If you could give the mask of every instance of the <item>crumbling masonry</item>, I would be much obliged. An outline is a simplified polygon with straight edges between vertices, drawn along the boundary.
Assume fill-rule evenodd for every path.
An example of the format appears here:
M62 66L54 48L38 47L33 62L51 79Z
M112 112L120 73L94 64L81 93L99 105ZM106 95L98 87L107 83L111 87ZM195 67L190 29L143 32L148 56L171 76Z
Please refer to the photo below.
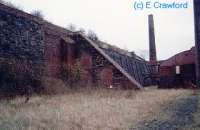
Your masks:
M41 80L45 77L57 78L68 81L74 76L71 73L73 67L78 65L81 67L79 80L85 84L83 85L102 86L115 88L132 89L141 89L145 86L151 84L151 79L145 77L145 75L151 73L151 68L148 62L134 54L109 45L100 41L93 41L89 39L83 34L77 32L73 32L52 24L46 21L16 9L11 8L4 5L0 4L0 58L1 66L6 61L17 66L19 64L27 74L31 73L30 77L35 78L26 84L30 86L37 81L40 81L34 86L39 86ZM9 77L5 78L4 72L0 73L1 79L1 84L5 84L9 81Z

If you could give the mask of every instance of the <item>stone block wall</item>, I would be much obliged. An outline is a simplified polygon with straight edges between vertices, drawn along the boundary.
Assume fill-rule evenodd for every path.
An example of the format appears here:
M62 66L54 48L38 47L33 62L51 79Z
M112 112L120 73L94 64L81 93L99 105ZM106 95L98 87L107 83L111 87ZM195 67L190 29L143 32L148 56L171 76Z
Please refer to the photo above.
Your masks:
M11 59L13 58L30 61L33 63L37 64L41 64L43 61L44 48L42 32L42 26L36 22L34 21L28 20L28 19L11 14L0 9L0 44L1 48L0 52L0 56L6 58Z
M0 9L0 64L0 76L1 88L6 81L8 83L13 82L13 84L12 85L16 87L25 85L29 86L34 85L32 86L39 87L40 85L39 81L41 78L43 73L44 63L44 51L43 32L42 25L38 22L30 18L30 19L27 18L20 15L18 15L18 11L12 11L15 9L5 8L7 9L1 8ZM8 69L9 72L4 72L5 69ZM22 81L18 82L18 81L23 79L28 81ZM35 82L38 81L38 83Z
M24 81L25 84L19 84L14 80L11 81L17 86L21 86L22 88L26 86L30 86L38 80L42 80L44 77L56 79L65 79L69 81L72 75L69 73L70 67L79 67L84 70L80 73L81 79L81 83L85 85L99 86L127 88L137 88L130 81L126 76L125 76L93 47L89 43L86 39L79 35L71 33L68 31L62 28L47 22L28 14L18 10L3 6L0 3L0 65L2 65L1 61L2 62L7 62L9 67L11 63L11 68L7 68L11 73L11 75L15 73L14 77L21 77ZM10 79L8 78L2 78L4 72L1 72L2 69L0 67L0 83L4 82L8 83ZM27 81L25 77L28 77L29 72L31 76ZM38 87L40 84L32 85ZM17 72L13 71L13 68L17 70Z

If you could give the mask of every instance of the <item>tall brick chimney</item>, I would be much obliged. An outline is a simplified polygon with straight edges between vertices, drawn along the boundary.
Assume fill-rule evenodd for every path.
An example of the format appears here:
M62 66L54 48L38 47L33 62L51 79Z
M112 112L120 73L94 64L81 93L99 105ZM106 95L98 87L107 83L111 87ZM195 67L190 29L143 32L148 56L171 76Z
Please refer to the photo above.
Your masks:
M195 21L194 19L195 23L195 40L196 56L196 61L195 59L196 63L196 83L198 88L200 88L200 0L194 0L194 15Z
M153 16L151 13L148 17L149 31L149 54L150 62L152 65L156 65L157 61L156 49L155 40L154 24L154 22Z

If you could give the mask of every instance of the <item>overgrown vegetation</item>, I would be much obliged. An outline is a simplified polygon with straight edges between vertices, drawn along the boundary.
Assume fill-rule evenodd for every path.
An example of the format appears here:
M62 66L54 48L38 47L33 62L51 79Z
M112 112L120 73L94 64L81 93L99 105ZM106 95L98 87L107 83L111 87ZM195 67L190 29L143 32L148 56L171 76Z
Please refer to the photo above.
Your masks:
M133 91L127 91L117 90L119 91L104 89L98 89L94 90L85 88L74 91L75 90L70 90L64 95L50 96L32 97L28 103L24 104L24 98L16 98L15 100L7 101L0 101L0 130L9 130L13 129L28 130L28 129L33 130L43 129L45 130L49 129L56 130L126 130L134 127L137 123L141 121L149 118L155 115L160 111L160 107L164 104L167 104L175 99L180 96L186 95L189 92L185 90L151 90L139 92Z
M0 90L0 97L4 96L8 97L9 96L24 95L31 94L35 92L37 92L37 93L41 91L40 89L41 82L38 78L38 77L33 70L31 66L21 61L14 59L11 59L7 60L1 60L0 63L0 85L1 83Z
M22 10L23 12L23 8L17 5L12 3L13 2L7 2L3 0L0 0L0 3L15 9Z
M77 59L75 63L76 64L70 65L64 63L62 67L63 71L62 72L61 78L69 84L69 86L74 87L78 86L77 85L77 84L81 84L80 82L84 80L84 75L85 77L86 72L82 65L81 64L79 59ZM83 87L82 85L81 87Z
M99 39L97 35L94 31L90 30L89 30L87 35L89 39L90 39L94 41L98 41Z
M94 41L98 41L99 39L97 35L93 30L89 30L87 31L83 28L81 28L77 29L77 26L73 24L69 24L67 27L67 29L73 32L79 32L86 35L90 40Z
M3 0L0 0L0 3L12 8L17 9L23 11L24 11L22 7L15 4L11 2L7 2ZM31 13L31 15L33 15L42 19L44 19L44 15L43 15L42 11L38 10L33 10Z
M43 15L42 11L38 10L35 10L31 12L31 14L42 19L44 19L44 15Z
M72 24L69 24L67 27L67 29L73 32L77 31L76 25Z

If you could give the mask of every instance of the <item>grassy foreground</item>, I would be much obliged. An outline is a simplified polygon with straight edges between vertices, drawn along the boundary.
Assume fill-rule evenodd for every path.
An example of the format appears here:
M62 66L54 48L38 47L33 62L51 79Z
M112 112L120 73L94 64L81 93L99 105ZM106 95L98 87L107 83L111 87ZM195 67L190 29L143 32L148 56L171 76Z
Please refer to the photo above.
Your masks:
M28 103L24 103L25 98L20 97L10 101L0 101L0 130L126 130L135 126L138 122L142 120L147 119L158 113L162 105L166 104L172 101L176 98L180 96L189 94L192 92L185 90L158 90L154 89L152 90L138 91L106 90L90 90L86 90L72 91L67 92L65 95L49 96L36 96L32 97Z

